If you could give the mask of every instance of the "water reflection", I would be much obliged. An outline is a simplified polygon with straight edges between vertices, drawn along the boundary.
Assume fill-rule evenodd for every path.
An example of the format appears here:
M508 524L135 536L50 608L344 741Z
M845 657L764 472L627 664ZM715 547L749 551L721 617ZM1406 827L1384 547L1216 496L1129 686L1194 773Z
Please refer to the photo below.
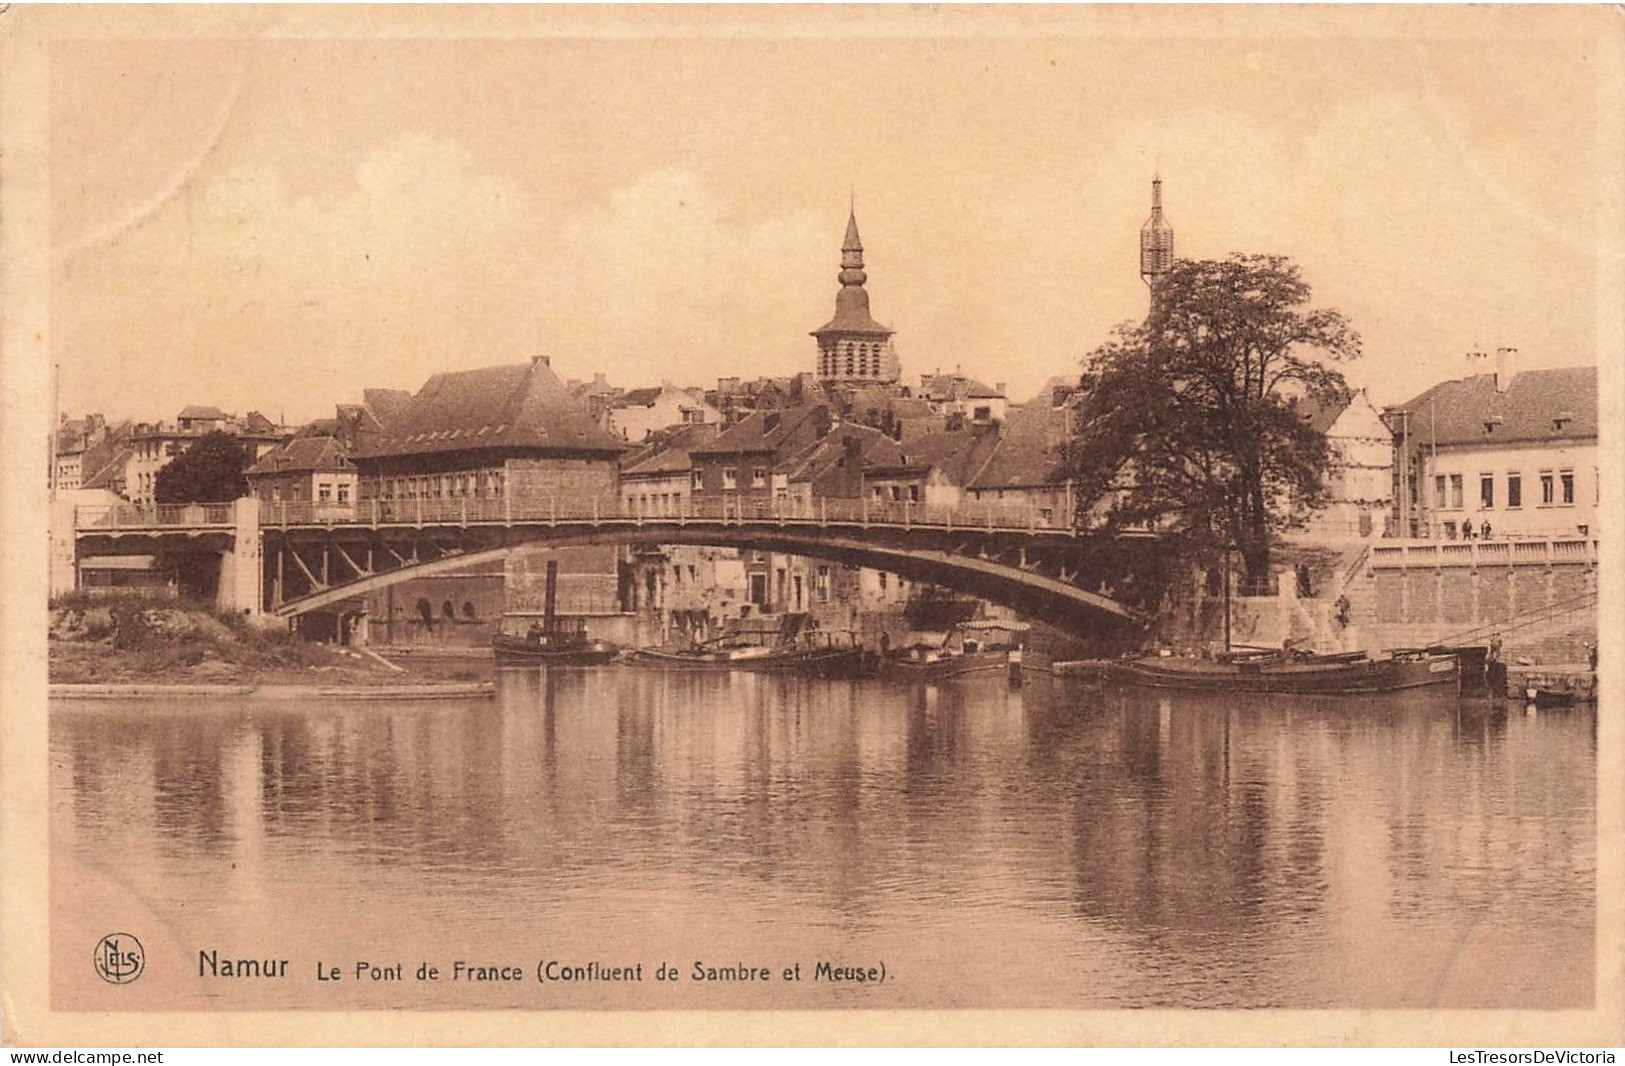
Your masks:
M1594 844L1594 716L1584 711L1526 717L1448 701L1229 700L1038 682L1013 692L997 679L939 686L608 669L500 674L498 699L460 704L59 705L52 717L54 831L83 860L129 869L151 898L186 900L195 938L242 926L250 902L258 925L369 926L374 911L433 918L447 943L476 943L519 908L550 934L658 954L670 943L850 943L913 974L866 1003L938 1006L961 1002L1040 1005L1579 1005L1591 999ZM1459 968L1482 942L1481 973Z

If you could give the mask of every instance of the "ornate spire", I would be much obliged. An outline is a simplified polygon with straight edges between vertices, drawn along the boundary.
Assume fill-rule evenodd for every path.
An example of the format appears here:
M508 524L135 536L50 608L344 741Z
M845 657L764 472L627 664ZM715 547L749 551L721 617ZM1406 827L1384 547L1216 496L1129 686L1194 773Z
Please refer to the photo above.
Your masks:
M896 382L901 373L890 339L893 331L874 320L870 312L869 294L864 286L868 278L864 270L863 248L853 208L849 208L849 216L841 252L840 287L836 293L835 312L831 320L812 334L818 339L817 377L821 380Z
M855 209L850 214L842 249L841 270L837 278L843 286L863 286L867 279L864 269L863 250L855 217Z
M1162 211L1160 172L1153 177L1151 214L1140 231L1140 274L1147 285L1153 286L1172 266L1174 259L1174 231L1164 218Z

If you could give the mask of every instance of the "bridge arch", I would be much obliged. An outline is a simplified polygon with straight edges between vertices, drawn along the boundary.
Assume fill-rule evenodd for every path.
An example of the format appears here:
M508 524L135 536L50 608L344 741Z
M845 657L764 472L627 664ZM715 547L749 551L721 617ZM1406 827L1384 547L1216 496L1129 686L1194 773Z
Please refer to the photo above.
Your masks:
M1136 611L1080 582L1078 558L1091 550L1090 543L1065 531L958 531L841 525L759 522L610 521L606 522L505 525L440 531L456 534L461 549L430 560L410 561L381 571L357 575L272 606L277 616L292 617L416 578L430 577L500 560L513 549L608 545L690 545L768 551L887 571L909 579L948 587L1015 609L1065 631L1086 637L1139 626L1144 620ZM268 565L278 547L317 546L324 536L345 532L387 534L390 527L306 527L280 530L268 526L265 553ZM402 526L396 533L406 539L435 532Z

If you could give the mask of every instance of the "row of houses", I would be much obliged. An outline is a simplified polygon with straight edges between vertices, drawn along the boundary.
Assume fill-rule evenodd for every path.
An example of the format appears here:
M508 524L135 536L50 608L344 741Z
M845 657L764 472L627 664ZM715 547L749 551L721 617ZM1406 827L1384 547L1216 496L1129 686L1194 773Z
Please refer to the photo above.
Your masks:
M1010 405L1001 386L989 388L959 373L927 375L915 391L891 383L721 382L716 393L664 384L651 390L593 392L560 380L545 357L524 363L437 374L416 391L366 390L360 403L338 405L335 416L289 432L252 413L239 420L212 408L188 407L171 423L109 425L95 416L61 425L54 470L59 488L101 488L145 504L155 471L206 432L226 431L249 445L251 492L267 506L341 520L366 507L398 510L422 502L589 501L652 517L720 506L762 513L860 506L875 517L949 508L1003 509L1038 527L1076 522L1080 505L1061 459L1087 395L1073 378L1055 378L1026 403ZM1302 536L1329 541L1398 536L1439 538L1565 535L1595 531L1600 489L1595 368L1516 371L1516 352L1503 348L1494 359L1473 355L1466 374L1383 411L1357 391L1332 405L1304 405L1301 415L1331 440L1336 456L1330 502ZM911 590L894 576L769 554L669 546L600 561L595 587L617 587L622 608L648 611L689 634L728 618L783 611L838 609L856 615L898 605Z
M772 378L753 391L724 378L718 393L663 384L648 390L615 391L613 404L598 410L539 357L526 363L436 374L420 390L367 389L360 403L338 405L333 417L290 431L253 412L238 419L212 407L188 406L171 422L108 424L99 414L61 422L55 443L51 483L56 490L103 489L137 504L150 504L157 471L206 433L225 432L245 445L251 491L264 502L341 510L366 501L520 498L599 499L645 515L676 514L692 506L726 500L747 508L809 508L822 499L944 509L968 505L1019 511L1041 526L1075 522L1079 503L1061 464L1061 445L1073 431L1082 394L1076 379L1054 378L1028 402L1011 406L1003 394L959 373L926 375L917 391L879 384L844 390L797 377L781 388ZM1359 391L1331 405L1303 405L1303 418L1330 438L1336 457L1328 507L1314 519L1309 535L1364 539L1381 535L1435 538L1582 533L1594 528L1600 495L1596 368L1517 371L1515 350L1500 349L1493 358L1472 353L1465 376L1433 386L1406 403L1379 410ZM707 395L729 397L720 408Z
M186 405L172 421L143 422L131 420L110 424L99 414L91 414L82 419L60 419L50 451L49 487L53 493L80 490L101 490L139 505L150 506L154 501L157 472L201 438L211 433L224 433L241 443L251 458L258 459L287 438L288 430L255 411L239 417L206 405Z

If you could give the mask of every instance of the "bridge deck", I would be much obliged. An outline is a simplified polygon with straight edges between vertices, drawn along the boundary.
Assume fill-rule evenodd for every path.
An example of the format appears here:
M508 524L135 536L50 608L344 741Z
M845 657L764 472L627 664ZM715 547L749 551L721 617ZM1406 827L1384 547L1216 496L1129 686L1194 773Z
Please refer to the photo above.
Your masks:
M386 528L583 523L682 524L698 522L798 524L812 526L879 526L912 529L1019 531L1067 537L1078 535L1069 525L1032 507L977 503L938 508L909 501L829 499L759 501L741 497L689 501L669 508L629 506L621 500L529 499L469 497L452 499L369 500L354 504L261 502L259 518L261 527L278 529L354 527ZM212 531L234 528L232 504L78 507L75 530L81 533L164 529Z

